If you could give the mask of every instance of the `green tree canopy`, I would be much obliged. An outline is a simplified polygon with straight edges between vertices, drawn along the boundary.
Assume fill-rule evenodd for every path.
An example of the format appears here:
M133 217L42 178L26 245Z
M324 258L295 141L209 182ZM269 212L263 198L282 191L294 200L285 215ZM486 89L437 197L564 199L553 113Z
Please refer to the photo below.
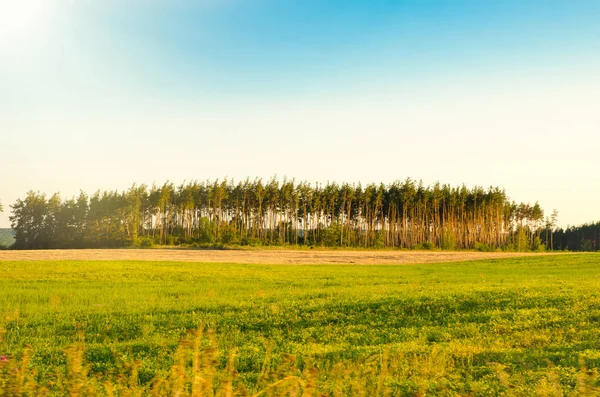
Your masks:
M236 182L227 179L174 185L170 182L151 187L134 185L126 191L98 191L90 195L81 192L79 196L64 200L57 194L50 196L32 191L12 205L11 223L16 235L15 248L119 247L128 245L177 244L305 245L316 246L467 249L511 249L528 250L540 246L540 234L544 227L544 214L539 204L515 203L498 187L487 188L443 185L439 183L430 186L408 179L387 184L311 183L272 178L267 181L258 179Z

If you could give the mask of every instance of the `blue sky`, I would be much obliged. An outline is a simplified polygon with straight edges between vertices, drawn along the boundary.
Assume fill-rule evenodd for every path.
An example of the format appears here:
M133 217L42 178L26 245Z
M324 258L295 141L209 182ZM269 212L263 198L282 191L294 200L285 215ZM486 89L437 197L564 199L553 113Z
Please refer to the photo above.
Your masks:
M9 170L0 187L0 200L7 206L30 189L70 196L81 190L124 189L133 184L201 179L285 176L307 181L390 182L408 177L432 182L503 187L515 201L539 202L548 214L557 207L561 225L600 220L599 191L593 181L598 168L600 81L600 1L419 1L103 0L25 0L18 2L0 0L0 37L0 141L2 157ZM0 216L0 227L8 226L7 211Z

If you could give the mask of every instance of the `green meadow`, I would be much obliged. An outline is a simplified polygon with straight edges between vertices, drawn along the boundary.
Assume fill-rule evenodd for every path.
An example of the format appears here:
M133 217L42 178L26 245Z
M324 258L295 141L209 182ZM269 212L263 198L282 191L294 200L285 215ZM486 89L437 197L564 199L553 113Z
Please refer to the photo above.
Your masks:
M595 368L600 367L600 254L567 254L467 262L393 266L281 265L253 265L126 261L0 261L0 375L0 396L44 394L63 395L109 395L176 395L212 395L344 395L385 396L465 395L484 396L509 395L597 395L600 379ZM198 378L210 385L200 391Z

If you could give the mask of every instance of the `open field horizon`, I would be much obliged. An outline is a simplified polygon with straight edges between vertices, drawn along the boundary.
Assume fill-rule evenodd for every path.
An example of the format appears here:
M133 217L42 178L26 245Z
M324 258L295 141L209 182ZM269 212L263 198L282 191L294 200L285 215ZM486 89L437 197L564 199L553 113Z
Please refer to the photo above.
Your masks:
M600 397L600 186L597 182L600 114L600 0L413 0L391 1L304 0L0 0L0 140L5 171L0 188L0 397Z

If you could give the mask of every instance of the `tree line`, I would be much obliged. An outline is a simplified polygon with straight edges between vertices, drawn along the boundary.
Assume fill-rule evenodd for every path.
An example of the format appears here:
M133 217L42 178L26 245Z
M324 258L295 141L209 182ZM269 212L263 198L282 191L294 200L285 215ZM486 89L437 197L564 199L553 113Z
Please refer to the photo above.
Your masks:
M388 184L313 184L286 179L280 181L275 178L266 181L258 178L239 182L227 179L174 185L171 181L158 186L135 185L124 191L98 191L90 195L82 192L76 197L62 199L58 193L48 197L43 193L31 191L12 205L10 219L16 240L13 249L111 247L165 245L293 245L380 248L408 248L536 250L543 248L544 213L539 204L514 203L501 188L465 187L436 183L430 187L409 179Z
M572 226L557 229L554 233L552 241L547 242L553 249L558 250L583 251L600 251L600 222L588 223L578 226Z

